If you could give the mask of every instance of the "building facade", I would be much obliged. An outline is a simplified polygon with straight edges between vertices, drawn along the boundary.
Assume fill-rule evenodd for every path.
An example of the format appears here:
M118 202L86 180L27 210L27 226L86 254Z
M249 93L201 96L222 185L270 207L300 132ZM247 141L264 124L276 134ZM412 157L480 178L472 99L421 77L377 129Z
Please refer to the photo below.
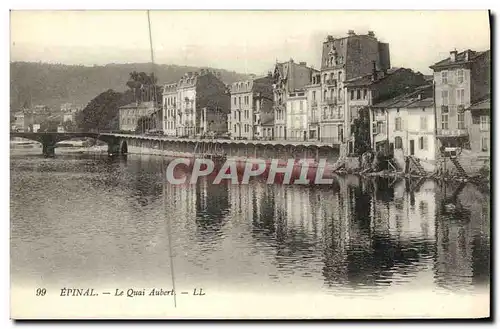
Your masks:
M231 95L231 111L229 129L232 139L259 139L263 138L262 123L262 115L266 115L273 112L273 100L272 77L269 75L261 78L255 78L248 80L235 82L229 86Z
M286 103L286 133L287 139L292 140L307 140L308 126L308 118L307 103L306 90L304 89L302 90L297 90L293 93L289 93Z
M319 140L320 133L319 129L320 115L320 107L319 107L321 96L321 75L318 71L312 75L311 83L305 87L307 100L307 110L308 136L308 140L315 141Z
M288 62L278 63L276 64L272 75L273 81L274 119L274 139L282 140L287 138L287 106L291 107L292 102L288 103L288 99L292 93L296 95L293 97L302 97L301 101L305 101L305 87L310 84L312 75L317 71L310 67L308 67L306 62L295 63L292 58ZM294 103L300 104L297 99L294 99ZM303 94L300 96L296 96L299 94Z
M491 145L491 131L490 127L491 117L491 103L490 96L487 97L471 105L467 110L470 111L472 119L472 123L469 127L470 139L470 147L472 152L476 154L478 158L488 160L490 159Z
M164 114L163 119L163 131L165 135L170 136L176 136L176 111L178 102L177 95L177 83L173 83L171 84L167 84L163 86L162 105Z
M345 129L345 103L346 96L344 86L344 81L372 73L374 62L378 71L387 71L390 67L389 45L378 41L373 32L369 31L367 35L356 35L354 31L350 30L347 37L337 38L329 35L323 44L321 64L321 104L320 141L335 143L339 144L342 143Z
M379 149L388 145L389 150L400 170L404 170L406 165L406 160L409 156L413 157L419 161L424 170L431 172L435 170L436 158L435 117L434 102L432 97L433 93L433 89L432 85L424 85L413 92L391 99L373 106L375 113L381 113L382 118L378 121L375 121L373 125L375 144Z
M472 125L472 118L470 110L467 110L471 104L475 103L482 99L489 94L491 89L490 82L490 51L477 52L471 50L467 50L460 53L456 51L451 51L449 57L429 67L434 70L434 75L437 127L437 136L441 146L458 147L469 149L471 140L468 128Z
M177 95L175 128L177 137L184 137L202 135L208 133L212 126L217 128L218 132L227 132L227 115L230 111L230 94L225 85L220 79L219 75L208 70L203 69L199 72L190 72L185 74L177 83ZM220 121L216 123L215 118ZM214 112L212 116L211 112Z
M369 122L369 142L366 148L377 150L387 146L379 143L387 143L387 137L388 119L386 109L410 92L426 85L427 81L421 73L416 73L409 69L402 68L392 69L385 71L378 71L376 68L376 63L372 63L372 73L368 75L362 76L344 81L346 95L344 105L346 109L343 127L345 128L344 141L346 145L345 149L348 154L355 153L359 148L359 138L356 143L356 137L353 130L354 125L364 124ZM362 115L362 110L368 111L368 121ZM340 134L339 135L339 142L342 142ZM337 129L343 129L340 125Z
M154 113L155 109L154 102L144 102L142 103L133 103L123 106L119 108L119 131L128 131L132 132L137 130L140 132L145 133L151 128L144 125L140 126L137 125L141 122L138 120L142 117L148 117Z

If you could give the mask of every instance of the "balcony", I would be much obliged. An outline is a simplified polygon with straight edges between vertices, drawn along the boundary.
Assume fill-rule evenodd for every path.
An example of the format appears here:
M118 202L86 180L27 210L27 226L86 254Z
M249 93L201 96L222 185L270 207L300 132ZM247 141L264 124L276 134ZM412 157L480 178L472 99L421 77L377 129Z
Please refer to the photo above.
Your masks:
M468 130L466 129L438 129L437 132L437 137L464 137L468 136Z
M323 113L322 118L322 120L326 120L324 121L331 120L344 120L344 118L343 113Z

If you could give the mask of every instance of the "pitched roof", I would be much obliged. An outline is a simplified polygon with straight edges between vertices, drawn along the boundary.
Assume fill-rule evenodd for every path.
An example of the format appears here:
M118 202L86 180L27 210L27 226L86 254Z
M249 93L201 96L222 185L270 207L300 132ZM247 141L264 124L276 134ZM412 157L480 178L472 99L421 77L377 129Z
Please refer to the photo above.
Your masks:
M372 74L369 74L344 81L344 85L347 87L351 87L366 86L376 83L384 79L398 71L405 68L392 68L390 69L389 69L385 72L381 71L377 71L377 78L376 80L372 80Z
M452 65L463 64L468 63L473 61L478 57L482 55L490 52L490 50L482 51L479 52L468 49L464 51L456 54L456 58L453 62L450 57L447 58L436 63L429 67L432 69L435 69L444 67ZM467 53L468 55L468 60L467 57Z
M137 104L136 102L132 102L119 108L120 109L130 109L135 108L133 109L144 108L154 108L154 103L152 102L144 102Z
M491 103L490 96L488 96L488 97L473 104L469 107L469 110L473 111L474 110L478 110L491 109Z
M432 89L432 85L424 85L418 87L411 91L401 95L399 95L390 99L385 100L379 103L373 105L374 108L387 108L408 107L412 104L418 101L423 101L419 96L427 91L430 92L428 89ZM417 106L420 107L425 107L423 106ZM426 98L425 100L430 99Z
M407 106L409 108L426 108L433 107L434 105L434 100L431 96L430 98L427 98L419 100Z

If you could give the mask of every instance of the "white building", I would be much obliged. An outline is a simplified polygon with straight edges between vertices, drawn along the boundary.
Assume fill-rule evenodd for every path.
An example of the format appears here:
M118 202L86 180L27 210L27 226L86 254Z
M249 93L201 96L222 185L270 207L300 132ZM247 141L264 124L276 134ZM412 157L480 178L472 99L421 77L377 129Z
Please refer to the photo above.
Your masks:
M177 83L165 85L163 89L163 98L162 102L163 110L163 131L165 135L170 136L175 136L176 132L176 111L178 102L177 95Z
M308 118L307 101L306 94L304 90L294 92L290 93L286 101L286 126L288 139L293 140L307 140L308 124Z
M390 150L394 151L394 158L396 162L401 169L405 168L405 163L406 157L411 156L418 159L424 170L429 171L434 171L436 162L435 111L431 84L420 88L411 93L397 97L373 106L374 110L374 119L372 123L372 130L375 132L373 141L374 145L382 145L387 142Z

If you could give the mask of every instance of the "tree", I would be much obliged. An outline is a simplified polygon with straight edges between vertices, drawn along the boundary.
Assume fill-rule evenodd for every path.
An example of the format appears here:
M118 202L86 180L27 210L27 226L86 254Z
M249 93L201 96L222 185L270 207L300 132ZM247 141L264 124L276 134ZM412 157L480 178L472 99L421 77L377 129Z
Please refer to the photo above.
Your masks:
M367 108L359 109L359 117L355 119L351 127L354 137L354 154L361 155L367 151L371 150L370 127L369 113Z
M120 107L129 103L133 100L133 96L130 91L123 93L116 92L110 89L95 97L77 116L77 124L78 128L84 131L107 130L118 130L118 121L117 119Z
M134 71L129 74L130 78L126 84L130 89L133 93L135 101L138 102L147 101L151 101L156 100L156 102L162 99L161 87L157 85L158 80L154 73L148 74L144 72L138 72Z

